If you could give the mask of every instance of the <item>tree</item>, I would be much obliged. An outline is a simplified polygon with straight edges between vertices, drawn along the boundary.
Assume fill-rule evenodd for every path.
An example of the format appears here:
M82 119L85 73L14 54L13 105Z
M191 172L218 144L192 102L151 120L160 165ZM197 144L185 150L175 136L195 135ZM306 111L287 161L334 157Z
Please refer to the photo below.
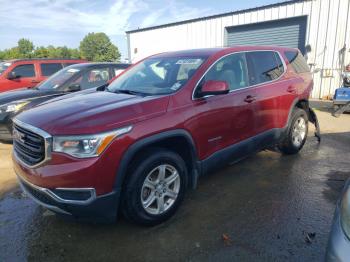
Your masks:
M36 48L34 52L34 57L39 58L48 58L49 56L49 55L48 51L46 47L41 46L41 47Z
M6 49L4 51L4 56L3 58L4 60L13 59L21 58L21 55L19 51L18 47L12 47L14 48Z
M84 37L84 38L80 43L80 49L82 56L88 60L93 61L119 61L120 56L120 52L116 46L112 44L108 36L104 33L90 33Z
M33 54L34 49L34 45L33 44L30 40L22 38L18 42L18 50L20 55L24 58L31 58Z

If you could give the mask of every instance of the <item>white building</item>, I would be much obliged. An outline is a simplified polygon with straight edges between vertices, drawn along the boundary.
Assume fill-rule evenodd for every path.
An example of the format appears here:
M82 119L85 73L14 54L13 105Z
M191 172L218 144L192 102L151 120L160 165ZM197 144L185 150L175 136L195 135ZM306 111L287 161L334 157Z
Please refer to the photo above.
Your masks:
M312 94L313 98L325 98L331 96L336 88L341 85L341 72L345 64L350 63L350 0L296 0L269 5L211 16L135 30L126 32L128 41L130 62L135 62L147 56L157 53L176 50L237 45L277 45L293 47L297 47L307 56L307 61L314 73L314 89Z

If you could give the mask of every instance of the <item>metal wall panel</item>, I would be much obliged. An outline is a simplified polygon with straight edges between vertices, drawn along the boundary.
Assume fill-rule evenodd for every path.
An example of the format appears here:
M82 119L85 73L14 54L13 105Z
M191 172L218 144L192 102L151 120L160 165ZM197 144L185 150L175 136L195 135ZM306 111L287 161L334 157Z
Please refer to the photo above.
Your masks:
M243 25L302 16L307 16L306 35L305 44L311 48L311 52L307 53L306 59L312 70L319 69L314 75L314 89L311 95L315 98L322 98L333 95L334 91L341 83L341 71L344 65L350 62L350 26L346 26L350 23L349 15L350 9L350 0L307 0L301 1L283 3L279 5L273 5L269 7L260 8L212 17L199 19L183 23L176 23L159 27L142 30L138 30L128 33L129 43L129 57L133 63L151 54L167 51L208 47L220 47L225 46L228 37L227 28Z
M243 25L232 27L227 27L226 46L243 45L274 45L278 46L298 48L304 53L305 49L305 36L306 32L307 16L302 16L304 17L299 17L266 22L261 22L253 24Z

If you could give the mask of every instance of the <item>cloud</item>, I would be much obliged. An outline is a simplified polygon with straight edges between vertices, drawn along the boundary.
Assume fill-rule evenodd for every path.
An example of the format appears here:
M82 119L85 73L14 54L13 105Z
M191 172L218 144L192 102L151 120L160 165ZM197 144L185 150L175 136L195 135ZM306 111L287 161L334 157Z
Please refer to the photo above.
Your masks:
M23 28L42 30L50 30L70 32L79 32L83 31L88 32L93 32L101 31L111 35L123 34L126 28L130 26L130 20L131 16L143 10L147 5L143 0L116 0L108 6L103 2L99 1L92 2L84 0L20 0L14 1L6 0L0 0L0 13L2 27L16 28L25 29ZM102 11L101 7L102 3L104 7Z
M80 32L104 32L110 36L119 35L123 35L126 30L150 26L198 17L206 14L211 10L203 8L190 7L178 1L172 0L155 0L151 1L143 0L109 0L99 1L77 0L0 0L0 12L2 31L5 31L4 28L33 29L40 31L50 30L69 33Z
M153 11L148 8L148 14L143 20L140 25L141 28L173 22L201 17L212 13L212 10L208 8L191 7L180 2L175 0L164 0L159 2L163 7Z

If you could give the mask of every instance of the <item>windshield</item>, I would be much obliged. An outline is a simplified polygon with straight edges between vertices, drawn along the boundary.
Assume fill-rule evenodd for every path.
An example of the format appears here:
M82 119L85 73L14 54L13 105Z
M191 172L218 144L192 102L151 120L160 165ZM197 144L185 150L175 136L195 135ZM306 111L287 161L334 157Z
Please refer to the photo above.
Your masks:
M68 67L66 68L61 70L57 72L53 75L47 79L38 86L38 89L43 90L56 90L64 84L70 79L78 74L79 74L80 70L76 68L72 68Z
M3 62L1 63L0 64L0 75L12 64L8 62Z
M112 82L108 88L108 91L115 92L122 92L137 93L147 95L154 95L169 94L175 92L185 85L204 61L206 57L190 57L169 57L149 58L138 64Z

